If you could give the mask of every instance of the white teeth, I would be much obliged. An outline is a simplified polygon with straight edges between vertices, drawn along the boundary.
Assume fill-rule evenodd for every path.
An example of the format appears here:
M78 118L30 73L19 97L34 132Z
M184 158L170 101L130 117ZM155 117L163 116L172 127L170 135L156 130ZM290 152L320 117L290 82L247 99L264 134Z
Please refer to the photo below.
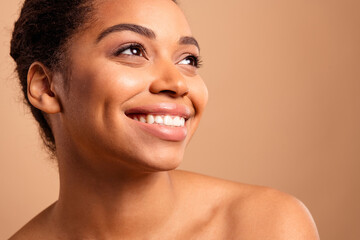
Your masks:
M181 125L179 126L183 126L181 127L185 126L185 119L183 118L179 119L181 120Z
M149 114L149 116L148 114L146 119L148 124L153 124L155 121L154 116Z
M180 117L178 117L178 116L173 119L173 124L178 127L181 126L181 122Z
M164 122L163 118L160 116L156 116L155 119L155 123L159 124L163 124Z
M140 118L140 122L146 123L146 121L145 117L141 116Z
M175 117L168 115L163 116L148 114L149 115L137 116L132 116L133 120L143 122L141 123L155 124L164 125L168 126L181 127L185 126L185 118L177 116Z
M164 119L164 124L168 126L173 125L174 125L173 122L172 118L169 116L165 116Z

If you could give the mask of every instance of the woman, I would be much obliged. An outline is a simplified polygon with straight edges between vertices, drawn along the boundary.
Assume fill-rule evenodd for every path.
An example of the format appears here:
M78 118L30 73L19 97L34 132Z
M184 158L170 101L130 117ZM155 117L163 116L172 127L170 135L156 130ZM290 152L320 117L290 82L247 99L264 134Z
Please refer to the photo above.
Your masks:
M182 159L185 147L196 129L207 101L207 90L196 69L200 66L198 42L192 35L185 17L175 2L168 0L73 0L66 1L26 0L13 34L11 54L17 64L17 69L24 93L34 115L42 129L44 141L58 161L60 177L60 192L58 201L38 215L10 239L230 239L319 239L316 229L308 210L295 198L271 189L230 182L181 171L174 171Z

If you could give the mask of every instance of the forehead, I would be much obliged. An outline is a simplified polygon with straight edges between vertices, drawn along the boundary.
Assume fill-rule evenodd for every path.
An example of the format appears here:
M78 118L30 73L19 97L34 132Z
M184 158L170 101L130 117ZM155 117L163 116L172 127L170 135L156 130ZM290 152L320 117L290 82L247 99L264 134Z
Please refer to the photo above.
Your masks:
M96 2L94 11L96 22L96 27L98 31L100 31L112 26L123 23L135 24L143 26L152 30L160 37L163 36L171 36L175 39L178 39L182 36L191 36L191 31L187 21L181 9L171 0L102 0L97 2Z

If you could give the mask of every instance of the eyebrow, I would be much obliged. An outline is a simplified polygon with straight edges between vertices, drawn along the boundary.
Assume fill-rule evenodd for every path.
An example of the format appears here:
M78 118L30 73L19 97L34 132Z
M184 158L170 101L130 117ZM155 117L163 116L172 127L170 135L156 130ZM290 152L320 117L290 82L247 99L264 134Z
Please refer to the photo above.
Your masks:
M200 47L198 42L194 37L188 36L183 36L185 37L181 37L179 41L179 44L184 45L195 45L199 50L200 52Z
M134 24L117 24L119 25L115 25L106 29L102 32L99 35L96 40L96 43L100 42L100 41L108 35L114 32L129 31L131 31L139 34L151 39L155 39L156 37L156 35L152 30L142 26Z
M100 42L101 40L110 34L116 32L127 31L131 31L139 34L151 39L155 39L156 35L154 31L148 28L135 24L128 24L124 23L126 24L118 24L110 27L106 29L100 33L96 40L96 43ZM195 45L199 50L200 52L200 47L197 41L194 37L188 36L184 36L179 39L178 43L182 45Z

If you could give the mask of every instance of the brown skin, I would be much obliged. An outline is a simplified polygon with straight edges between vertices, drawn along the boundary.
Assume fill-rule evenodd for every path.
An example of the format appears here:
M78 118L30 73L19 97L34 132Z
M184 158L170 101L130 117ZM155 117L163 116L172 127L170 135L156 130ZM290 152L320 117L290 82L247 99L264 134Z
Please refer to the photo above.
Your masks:
M179 44L179 38L192 35L184 15L175 3L168 0L106 0L99 2L95 13L96 22L83 32L79 32L72 40L68 52L72 74L69 86L65 84L63 74L50 71L40 63L34 63L29 70L28 81L28 96L33 105L47 113L56 141L60 175L60 191L59 200L36 217L11 238L11 240L24 239L212 239L302 239L306 240L319 239L314 223L307 209L297 200L290 196L275 190L230 182L181 171L172 171L180 164L185 148L196 128L207 101L207 90L195 67L185 61L189 55L199 55L199 49L193 44ZM169 102L185 105L191 109L191 116L186 125L189 134L184 141L165 141L138 129L131 119L124 114L128 108L161 102ZM120 23L136 24L152 30L157 38L150 38L131 31L112 32L97 43L96 38L107 28ZM142 56L126 51L115 57L114 49L134 42L142 44L147 51Z

